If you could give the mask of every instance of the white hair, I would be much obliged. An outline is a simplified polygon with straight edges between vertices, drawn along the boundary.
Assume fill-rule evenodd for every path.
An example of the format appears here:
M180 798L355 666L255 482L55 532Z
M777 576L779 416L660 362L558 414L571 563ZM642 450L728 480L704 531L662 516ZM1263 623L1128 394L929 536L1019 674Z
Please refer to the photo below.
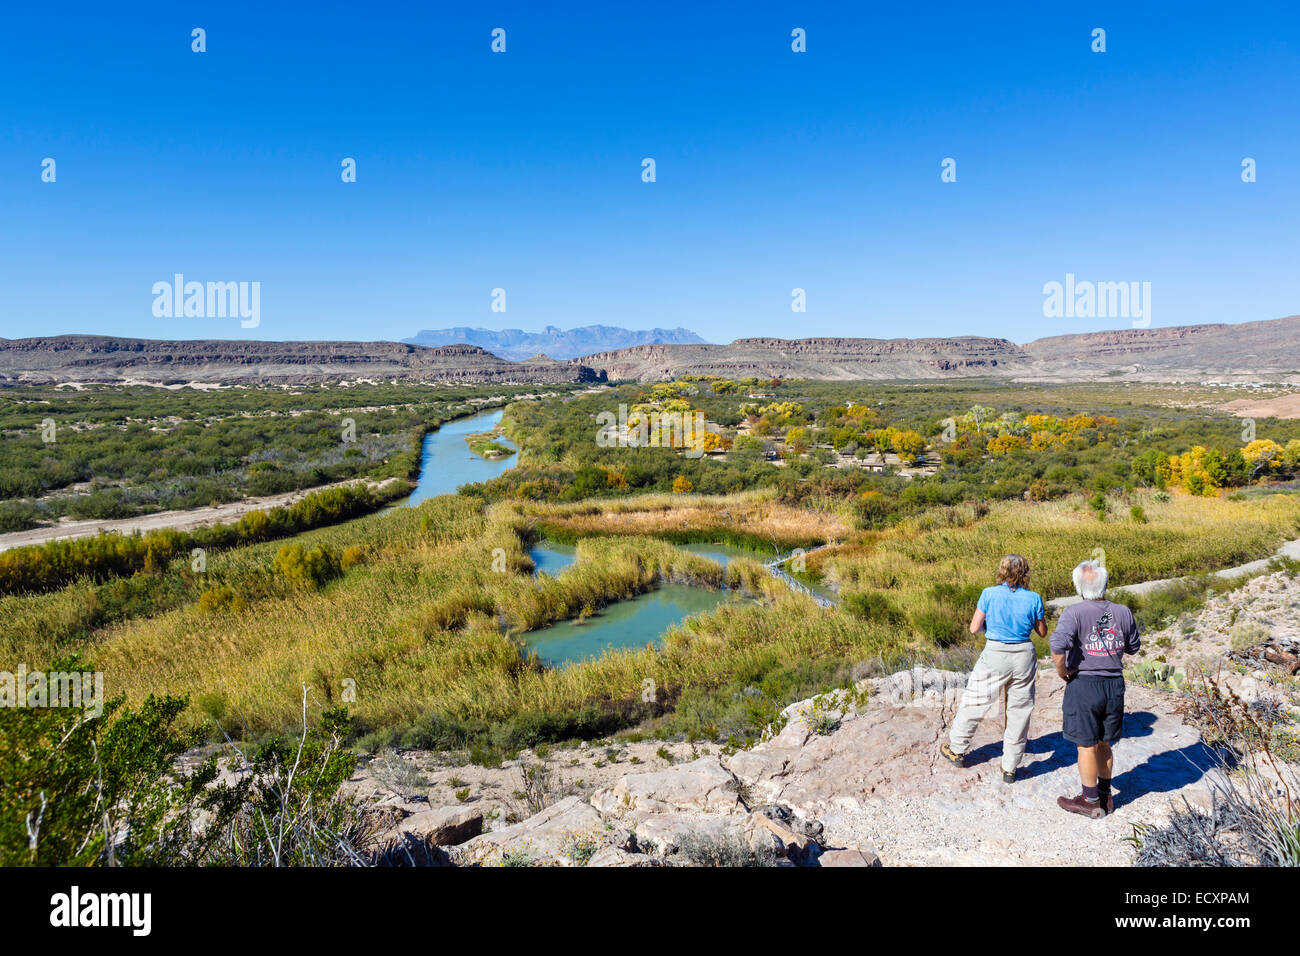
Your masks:
M1077 593L1085 600L1095 600L1104 597L1108 580L1108 573L1104 565L1094 561L1086 561L1079 564L1073 571L1073 580Z

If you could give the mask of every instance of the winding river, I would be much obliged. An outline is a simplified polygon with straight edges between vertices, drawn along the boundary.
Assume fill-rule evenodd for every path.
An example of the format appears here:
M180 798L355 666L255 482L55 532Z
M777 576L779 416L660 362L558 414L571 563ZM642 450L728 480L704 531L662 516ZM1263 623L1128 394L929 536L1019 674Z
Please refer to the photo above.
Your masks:
M455 492L463 484L488 480L498 476L513 467L517 458L516 454L492 460L481 458L470 451L465 439L467 435L494 430L501 421L504 409L495 409L451 421L425 435L422 446L420 471L414 492L402 502L406 506L414 506L431 497ZM514 444L502 437L498 443L514 448Z
M630 600L610 604L585 622L565 621L522 635L526 652L535 651L545 664L558 666L599 656L607 649L633 648L660 643L664 632L690 615L711 610L730 596L720 591L669 584ZM420 472L414 492L401 504L412 507L431 497L455 492L461 485L495 478L515 466L517 454L490 461L470 453L465 436L496 429L504 410L494 409L449 422L424 436ZM538 574L559 575L574 563L577 549L542 541L529 550ZM772 556L721 545L687 545L686 549L726 564L731 558L741 556L762 561ZM503 438L498 441L513 448L514 444Z

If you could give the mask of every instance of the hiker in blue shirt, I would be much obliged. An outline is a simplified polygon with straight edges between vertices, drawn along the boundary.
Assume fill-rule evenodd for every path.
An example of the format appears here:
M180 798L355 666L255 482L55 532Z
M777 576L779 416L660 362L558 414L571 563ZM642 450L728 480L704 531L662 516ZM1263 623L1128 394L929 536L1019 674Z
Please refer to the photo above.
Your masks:
M1027 559L1017 554L1009 554L1001 560L995 586L984 588L970 624L970 633L977 634L984 630L987 640L971 674L950 733L950 740L939 748L943 757L959 767L965 767L965 757L977 727L990 706L1006 693L1007 702L1002 761L1003 778L1006 783L1014 782L1017 768L1025 752L1030 718L1034 706L1038 655L1032 641L1032 634L1046 637L1045 609L1040 595L1028 589L1030 569Z

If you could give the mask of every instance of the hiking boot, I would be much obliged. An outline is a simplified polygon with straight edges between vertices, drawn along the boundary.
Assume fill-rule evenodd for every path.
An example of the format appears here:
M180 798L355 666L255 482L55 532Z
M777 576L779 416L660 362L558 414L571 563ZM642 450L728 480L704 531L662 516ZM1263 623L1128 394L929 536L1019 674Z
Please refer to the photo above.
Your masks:
M1002 775L1003 783L1010 784L1015 783L1017 770L1007 771L1003 770Z
M1057 803L1059 807L1070 812L1086 816L1093 819L1102 819L1108 811L1101 801L1095 802L1089 802L1081 793L1074 797L1058 797Z
M1114 812L1114 803L1112 794L1106 793L1108 794L1099 795L1099 801L1106 815L1109 815Z
M952 751L948 743L941 744L940 753L942 757L957 767L961 768L965 768L965 755L956 753Z

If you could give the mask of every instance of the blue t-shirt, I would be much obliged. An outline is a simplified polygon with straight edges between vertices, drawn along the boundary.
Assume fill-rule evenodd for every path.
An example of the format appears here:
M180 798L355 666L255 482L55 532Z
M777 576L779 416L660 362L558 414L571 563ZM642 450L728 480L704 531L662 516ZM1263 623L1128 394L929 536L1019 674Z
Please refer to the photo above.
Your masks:
M1044 605L1039 594L1025 588L1013 589L1004 583L984 589L976 606L986 615L985 631L989 640L1005 643L1020 643L1030 640L1034 625L1045 617Z

